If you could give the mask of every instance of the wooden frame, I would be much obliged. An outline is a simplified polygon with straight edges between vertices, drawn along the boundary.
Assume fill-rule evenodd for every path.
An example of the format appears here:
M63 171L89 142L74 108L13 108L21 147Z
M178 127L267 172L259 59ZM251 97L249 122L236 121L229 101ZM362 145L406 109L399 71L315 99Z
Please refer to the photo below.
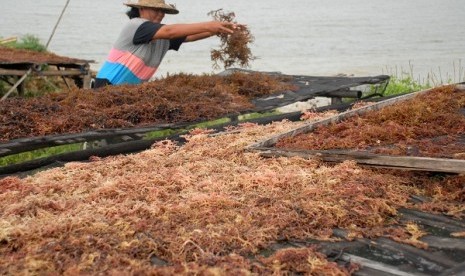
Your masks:
M68 88L70 87L65 78L72 78L78 87L86 89L91 87L92 74L90 68L89 61L85 61L67 62L53 62L41 63L27 62L23 61L19 62L14 61L8 62L0 62L0 77L8 77L17 78L19 83L17 86L19 95L22 95L22 81L21 77L27 76L36 77L62 77ZM9 91L9 94L13 91ZM15 86L12 90L14 90Z
M379 110L387 106L413 98L418 95L430 92L432 89L425 90L408 94L369 105L356 109L350 111L344 112L332 117L312 122L288 132L276 135L268 139L260 141L248 147L247 150L252 151L259 151L263 157L267 157L288 156L286 157L297 156L307 158L318 158L324 161L331 162L341 162L345 160L353 160L362 165L372 166L386 168L426 171L453 173L465 173L465 160L442 158L379 155L353 150L292 150L275 148L274 145L281 139L285 137L292 137L299 134L311 132L317 127L336 123L356 115L361 115L369 111ZM455 85L458 89L465 90L464 85Z

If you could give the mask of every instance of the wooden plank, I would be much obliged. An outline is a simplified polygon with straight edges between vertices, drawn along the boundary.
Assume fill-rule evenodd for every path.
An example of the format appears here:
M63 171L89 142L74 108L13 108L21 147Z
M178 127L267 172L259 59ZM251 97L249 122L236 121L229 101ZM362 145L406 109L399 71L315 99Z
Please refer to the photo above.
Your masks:
M46 71L34 71L29 75L36 76L84 76L88 74L87 72L83 72L80 70L48 70ZM11 76L22 76L28 72L28 70L5 69L4 69L0 69L0 75Z
M292 157L296 156L308 159L311 158L318 158L327 162L342 162L346 160L355 160L358 164L385 168L427 171L453 173L465 173L465 160L422 157L393 156L379 155L353 151L322 151L300 150L293 150L264 147L256 147L250 150L258 150L263 157L274 157L281 156Z
M402 271L395 267L361 257L355 255L344 253L341 257L341 259L347 262L350 262L360 264L362 268L365 267L380 271L394 275L403 276L414 276L427 275L419 272L417 273L406 272Z
M7 76L22 76L29 70L24 70L10 69L0 69L0 75Z
M47 71L43 71L35 73L34 75L41 76L81 76L86 74L86 73L79 70L63 70L59 71L55 70L51 70Z
M16 42L17 41L17 37L10 37L8 38L4 38L0 40L0 44L5 44L13 42Z
M38 64L44 64L52 66L59 66L67 68L76 68L78 69L82 67L82 66L86 66L90 63L95 63L95 61L93 60L84 60L62 61L43 61L38 63L37 61L27 60L23 60L19 61L2 61L1 60L0 65L4 66L8 66L9 69L13 66L18 67L30 66Z

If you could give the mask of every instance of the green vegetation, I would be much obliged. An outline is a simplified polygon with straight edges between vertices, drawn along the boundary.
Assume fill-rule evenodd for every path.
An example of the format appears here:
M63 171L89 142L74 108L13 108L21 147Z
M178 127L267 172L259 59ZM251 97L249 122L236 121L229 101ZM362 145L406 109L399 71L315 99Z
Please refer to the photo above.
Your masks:
M385 96L408 93L427 89L447 84L465 82L465 70L460 60L453 62L453 73L443 73L440 66L435 74L432 70L425 78L415 77L413 66L409 61L409 66L408 70L401 69L399 74L397 66L395 69L386 70L391 78L389 83L384 93ZM372 87L372 91L374 91L376 87Z
M218 126L227 123L231 121L229 118L220 118L220 119L209 121L198 123L178 129L169 129L153 131L149 132L144 135L144 139L148 140L151 139L155 139L167 137L173 135L185 133L192 129L199 128L206 128Z
M383 94L384 96L388 96L400 94L409 93L426 89L433 87L428 83L424 84L417 82L409 76L407 75L408 76L399 77L395 76L391 76L389 83L386 88L386 89Z
M200 128L204 128L213 127L227 123L229 123L231 120L228 118L221 118L215 120L203 122L192 125L193 126L189 128L191 129Z
M239 121L243 121L255 119L264 118L272 116L281 114L281 112L277 110L274 110L270 112L260 113L257 112L253 113L245 114L241 115L238 117Z
M162 130L152 131L144 134L144 140L158 139L161 138L166 137L177 134L183 133L187 131L187 129L164 129L166 130Z
M82 149L83 143L74 143L76 144L71 144L41 149L26 152L15 154L0 158L0 166L4 166L16 164L25 162L41 158L43 158L69 152L78 151Z
M47 50L46 49L45 45L41 43L39 38L33 35L29 34L27 34L18 41L14 41L9 43L6 43L5 46L10 47L12 47L18 49L24 49L36 51L40 52L44 52Z

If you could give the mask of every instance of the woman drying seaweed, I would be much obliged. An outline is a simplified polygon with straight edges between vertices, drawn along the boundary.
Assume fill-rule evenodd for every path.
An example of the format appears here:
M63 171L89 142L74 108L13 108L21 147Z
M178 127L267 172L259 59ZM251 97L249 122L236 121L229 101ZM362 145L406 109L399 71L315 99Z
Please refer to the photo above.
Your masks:
M172 5L166 4L164 0L139 0L135 3L124 3L131 8L127 14L131 20L124 26L119 36L110 52L106 61L98 72L94 87L97 88L107 85L132 84L137 84L148 81L155 73L168 50L178 50L182 43L196 41L220 34L225 35L233 34L235 30L242 26L241 24L216 20L208 22L204 22L187 24L174 24L166 25L161 23L166 14L177 14L180 12Z

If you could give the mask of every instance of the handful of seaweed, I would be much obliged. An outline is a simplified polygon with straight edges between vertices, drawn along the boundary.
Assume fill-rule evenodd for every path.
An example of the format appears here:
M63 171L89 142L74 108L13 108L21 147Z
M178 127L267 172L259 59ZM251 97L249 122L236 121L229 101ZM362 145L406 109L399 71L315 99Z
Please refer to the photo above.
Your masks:
M246 26L240 26L240 29L229 35L227 34L219 34L220 40L220 49L211 49L211 58L214 63L213 66L215 69L219 69L222 63L225 70L235 64L243 68L248 67L251 60L255 59L248 45L253 42L254 38ZM221 9L208 12L208 15L213 17L214 20L225 22L237 23L235 20L235 12L225 12Z

